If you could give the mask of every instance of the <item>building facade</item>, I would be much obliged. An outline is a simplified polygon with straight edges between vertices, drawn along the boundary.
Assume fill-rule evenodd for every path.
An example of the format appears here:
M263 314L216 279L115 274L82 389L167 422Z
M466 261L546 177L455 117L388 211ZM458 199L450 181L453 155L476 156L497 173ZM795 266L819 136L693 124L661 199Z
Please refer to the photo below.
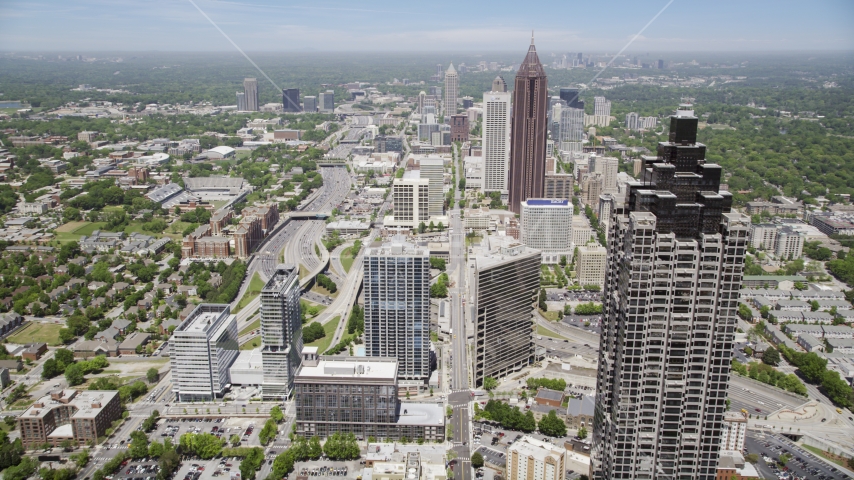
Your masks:
M508 187L508 174L510 154L511 110L511 95L501 81L497 85L499 89L503 84L504 90L484 93L483 102L482 140L483 144L482 153L484 160L484 192L505 191ZM496 81L492 86L496 89Z
M94 442L106 434L107 429L111 428L112 422L121 418L122 410L118 391L80 391L68 389L51 392L38 400L17 418L20 435L23 445L29 449L48 443L56 447L66 440L71 440L79 446Z
M572 199L574 181L572 174L563 173L561 174L548 174L545 176L544 191L544 198L553 199Z
M404 179L395 179L392 186L392 192L394 209L393 216L395 226L402 226L412 228L416 228L420 223L429 221L430 214L429 201L430 197L429 192L429 180L424 178L410 179L402 178Z
M548 127L547 122L548 90L546 73L538 57L532 36L532 40L527 54L518 71L515 80L510 164L508 178L509 200L509 210L520 214L521 202L530 198L543 198Z
M424 158L419 161L421 179L427 179L429 183L429 216L441 216L444 211L444 160L438 156L433 158Z
M305 96L303 99L303 111L310 113L315 113L318 109L318 100L317 96Z
M299 365L303 346L300 297L301 291L298 278L299 268L293 265L280 264L261 292L261 346L263 373L262 396L266 399L284 399L289 397L293 390L293 379Z
M469 119L468 114L460 114L456 115L452 115L450 123L451 129L451 142L459 142L463 143L468 141L470 128L469 127Z
M302 111L300 103L300 92L298 88L292 88L288 89L282 89L282 96L283 112L289 113L293 113Z
M605 247L599 246L585 246L578 246L576 269L579 286L595 285L601 288L605 282L605 277L607 262L607 251Z
M317 98L318 100L318 108L321 113L334 113L334 90L328 90L320 93Z
M367 250L364 257L364 314L366 355L370 357L392 357L399 361L399 375L402 380L425 381L430 377L430 277L429 253L427 249L406 242L401 238L394 238L391 242Z
M245 106L245 111L259 111L259 95L257 79L255 78L245 78L244 82Z
M459 76L452 63L451 64L444 74L444 100L443 104L445 117L451 117L457 113L457 101L459 93Z
M527 246L542 251L542 264L559 264L561 257L572 258L572 226L573 206L567 199L529 199L522 202L520 220L521 242Z
M740 452L744 450L744 444L747 428L748 418L746 413L729 411L724 416L723 425L723 429L721 437L721 450L726 450Z
M565 479L566 461L566 449L537 439L531 436L525 436L507 448L506 464L507 480L561 480Z
M533 359L533 311L539 288L539 278L541 255L539 251L515 242L511 237L486 236L480 250L473 256L472 284L475 293L474 318L474 384L480 387L487 376L498 379L527 366Z
M223 396L230 384L229 369L238 355L239 346L236 317L230 313L230 304L200 304L193 311L174 331L169 343L172 378L172 391L179 402L204 401L212 401Z
M669 141L659 143L657 160L648 163L641 182L629 182L624 206L615 209L609 233L603 328L601 338L591 461L591 470L595 479L685 478L714 480L721 442L741 280L750 222L748 217L731 211L732 195L720 189L721 166L705 162L705 146L696 142L698 120L689 106L683 104L671 119Z

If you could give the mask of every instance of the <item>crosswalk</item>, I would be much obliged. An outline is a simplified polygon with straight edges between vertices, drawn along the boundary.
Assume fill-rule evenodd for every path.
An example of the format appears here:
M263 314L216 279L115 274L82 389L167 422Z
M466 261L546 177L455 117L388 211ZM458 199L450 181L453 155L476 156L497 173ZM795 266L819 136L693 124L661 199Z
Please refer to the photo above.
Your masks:
M471 391L468 389L452 389L451 392L452 393L469 392Z

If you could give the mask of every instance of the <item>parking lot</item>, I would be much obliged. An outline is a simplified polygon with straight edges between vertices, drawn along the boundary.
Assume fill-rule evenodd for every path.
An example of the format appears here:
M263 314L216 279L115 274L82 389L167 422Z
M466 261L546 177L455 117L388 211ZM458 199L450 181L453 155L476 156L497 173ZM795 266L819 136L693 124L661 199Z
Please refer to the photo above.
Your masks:
M526 435L561 446L572 437L569 436L560 438L548 437L536 431L528 434L520 431L515 431L502 428L479 422L473 422L473 436L476 437L479 431L481 434L479 442L476 438L473 441L473 447L488 447L503 454L507 447L519 439ZM495 438L499 439L493 443ZM570 435L574 435L573 431Z
M360 461L330 461L318 460L319 461L296 462L294 469L294 475L321 478L355 478L361 475L361 471L364 467Z
M149 437L153 440L162 441L167 437L172 439L173 444L177 444L180 436L186 433L210 433L229 441L233 435L238 435L241 439L241 446L260 446L258 435L265 419L241 418L170 418L160 420L156 428Z
M813 453L795 444L790 440L779 434L752 431L748 431L745 441L745 449L747 453L756 453L761 457L756 466L761 476L765 478L778 478L782 480L809 479L824 480L850 479L850 477L835 467L820 459ZM779 468L776 464L782 454L787 454L790 458L785 467Z
M118 472L114 475L113 479L142 480L154 480L159 469L157 460L152 459L148 460L144 459L141 461L134 461L128 462L122 466Z
M572 315L564 316L562 320L563 323L588 331L592 333L601 334L602 315Z

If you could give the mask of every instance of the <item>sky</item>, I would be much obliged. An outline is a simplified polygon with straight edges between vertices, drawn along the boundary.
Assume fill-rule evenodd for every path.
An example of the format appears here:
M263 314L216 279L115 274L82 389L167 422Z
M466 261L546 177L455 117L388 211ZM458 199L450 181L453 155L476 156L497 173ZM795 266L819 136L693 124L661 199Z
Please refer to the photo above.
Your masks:
M580 2L569 0L480 1L468 0L396 1L280 0L3 0L0 4L0 51L83 51L235 51L235 47L202 15L193 2L243 50L251 51L514 51L527 46L533 29L538 50L564 52L615 52L625 47L662 8L667 7L627 49L626 53L658 51L732 51L755 52L805 50L854 51L854 0L605 0Z

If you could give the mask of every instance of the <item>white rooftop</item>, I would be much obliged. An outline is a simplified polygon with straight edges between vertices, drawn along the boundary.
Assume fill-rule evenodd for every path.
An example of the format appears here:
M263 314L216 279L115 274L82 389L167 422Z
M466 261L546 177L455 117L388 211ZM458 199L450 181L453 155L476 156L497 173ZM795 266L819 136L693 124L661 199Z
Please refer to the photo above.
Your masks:
M393 359L370 359L359 357L343 357L347 360L336 360L342 357L321 357L316 366L310 366L303 364L296 376L297 380L304 377L347 378L362 378L375 380L382 379L393 381L397 380L397 361Z

